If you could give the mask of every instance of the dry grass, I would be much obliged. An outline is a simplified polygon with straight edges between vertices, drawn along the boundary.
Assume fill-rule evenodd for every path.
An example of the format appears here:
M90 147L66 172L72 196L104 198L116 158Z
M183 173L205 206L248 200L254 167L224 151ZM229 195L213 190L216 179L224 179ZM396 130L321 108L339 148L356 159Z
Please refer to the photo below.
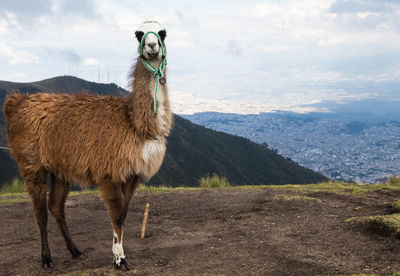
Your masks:
M396 201L391 204L391 211L394 213L400 213L400 200Z
M392 214L388 215L369 216L363 217L356 217L350 218L345 221L346 223L355 224L363 224L367 225L384 233L390 234L394 234L398 237L400 237L400 214Z
M269 188L279 190L292 191L304 194L318 192L325 192L330 193L345 194L362 195L366 193L371 191L375 191L383 189L390 190L400 190L400 178L392 176L387 182L383 183L375 184L355 183L351 183L339 181L331 181L315 184L295 185L291 184L287 185L273 185L251 186L241 186L235 187L241 189L258 189Z
M24 183L20 180L17 178L16 178L9 184L4 185L1 187L0 194L4 195L7 194L14 194L21 193L25 192L24 185Z
M230 187L230 185L228 181L225 177L219 176L217 174L213 174L213 176L202 177L200 180L200 187L203 188L226 188Z

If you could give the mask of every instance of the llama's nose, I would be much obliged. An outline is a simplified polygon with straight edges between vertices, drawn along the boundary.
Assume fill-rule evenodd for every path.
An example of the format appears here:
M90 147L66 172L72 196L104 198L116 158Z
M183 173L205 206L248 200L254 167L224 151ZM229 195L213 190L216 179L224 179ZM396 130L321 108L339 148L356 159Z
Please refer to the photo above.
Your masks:
M155 42L151 42L147 44L149 45L148 46L152 49L155 49L153 48L157 45L156 44Z

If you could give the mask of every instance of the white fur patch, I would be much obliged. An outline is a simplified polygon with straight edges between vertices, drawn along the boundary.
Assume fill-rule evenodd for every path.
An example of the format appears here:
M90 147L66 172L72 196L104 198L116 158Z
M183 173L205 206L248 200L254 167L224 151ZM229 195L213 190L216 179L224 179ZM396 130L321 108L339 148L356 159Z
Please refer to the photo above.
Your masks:
M160 105L160 106L157 113L157 119L159 124L162 131L164 131L166 130L167 122L165 118L165 110L164 105Z
M122 243L122 235L124 234L121 234L121 239L119 242L118 239L117 234L114 232L112 251L113 253L113 258L114 264L118 265L121 263L121 259L124 259L125 257L123 248Z
M166 150L165 143L160 139L156 139L154 140L150 140L145 142L143 147L142 150L142 157L145 162L149 162L155 159L160 155L164 154L165 150Z
M143 32L145 33L151 31L156 32L156 33L161 30L165 30L164 29L158 22L154 21L146 21L139 26L138 30Z
M160 58L162 54L158 43L158 38L153 34L151 33L146 36L144 46L144 51L148 54L154 54L158 53L158 57ZM152 47L148 46L151 44L155 45Z
M161 85L158 86L159 89L157 97L158 106L157 111L157 119L161 129L163 132L166 131L167 126L167 122L165 118L166 111L165 110L165 105L164 105L166 97L167 97L165 93L164 87Z

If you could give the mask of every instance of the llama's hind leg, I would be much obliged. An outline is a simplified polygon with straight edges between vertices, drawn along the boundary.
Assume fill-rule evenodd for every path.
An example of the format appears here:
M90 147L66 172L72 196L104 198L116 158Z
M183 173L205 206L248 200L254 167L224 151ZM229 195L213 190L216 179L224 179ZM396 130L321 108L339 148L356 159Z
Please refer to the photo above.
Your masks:
M70 183L57 178L56 178L54 174L51 174L51 188L48 201L49 209L57 223L66 243L67 248L71 254L74 259L83 259L87 257L84 254L78 250L71 238L65 219L65 202L69 193Z
M32 199L33 206L37 224L40 232L42 245L42 251L41 255L42 259L42 268L48 267L49 268L53 266L51 258L50 251L48 246L47 229L47 218L46 193L46 176L47 172L43 169L34 172L20 171L24 178L25 186L28 192Z

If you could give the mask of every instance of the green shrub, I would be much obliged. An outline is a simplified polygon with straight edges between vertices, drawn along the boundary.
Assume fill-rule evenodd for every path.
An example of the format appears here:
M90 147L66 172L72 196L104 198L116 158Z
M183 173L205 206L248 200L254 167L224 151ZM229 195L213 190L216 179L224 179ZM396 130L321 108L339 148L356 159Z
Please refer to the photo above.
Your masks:
M396 185L400 185L400 177L398 176L393 175L391 177L390 175L388 182L390 183L388 184Z
M228 181L225 177L219 176L217 174L213 174L213 176L202 177L200 180L200 187L203 188L225 188L230 187L230 185Z
M17 178L15 178L12 182L11 184L7 184L2 187L0 191L1 194L6 194L13 193L11 194L18 193L22 193L25 191L23 182Z

